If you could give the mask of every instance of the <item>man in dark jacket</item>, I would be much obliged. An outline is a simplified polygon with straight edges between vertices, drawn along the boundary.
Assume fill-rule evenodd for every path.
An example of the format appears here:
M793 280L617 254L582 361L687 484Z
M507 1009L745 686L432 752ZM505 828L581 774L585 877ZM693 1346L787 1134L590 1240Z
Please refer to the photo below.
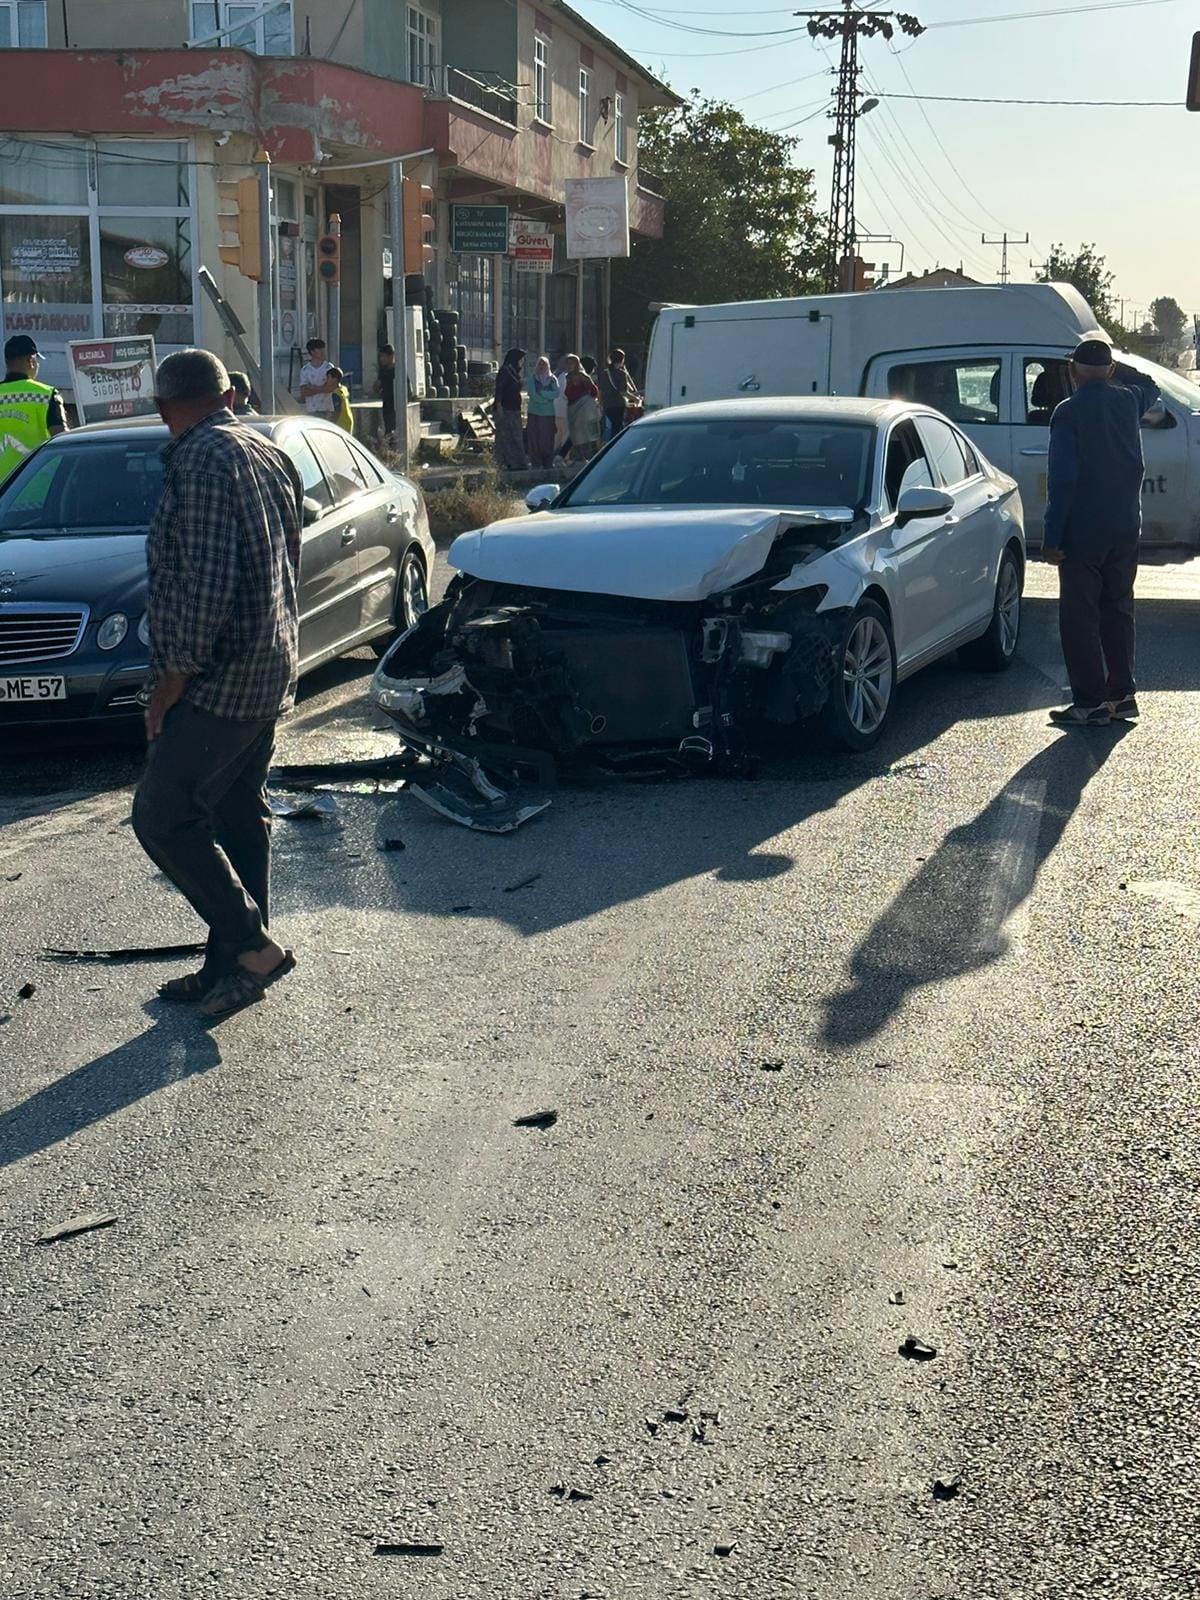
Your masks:
M1136 719L1134 586L1137 572L1144 462L1140 431L1141 418L1158 402L1159 390L1150 378L1130 367L1114 364L1112 349L1101 336L1085 339L1074 352L1071 371L1076 391L1056 408L1051 419L1046 513L1043 555L1060 569L1060 632L1073 703L1050 714L1053 721L1067 725L1099 725Z
M515 346L507 352L496 377L495 396L496 455L500 466L508 470L526 470L529 464L522 425L522 400L523 390L522 373L525 351Z
M626 357L623 349L615 348L610 351L608 366L599 376L598 384L605 417L609 425L609 437L614 438L624 430L628 406L639 398L637 387L626 365Z

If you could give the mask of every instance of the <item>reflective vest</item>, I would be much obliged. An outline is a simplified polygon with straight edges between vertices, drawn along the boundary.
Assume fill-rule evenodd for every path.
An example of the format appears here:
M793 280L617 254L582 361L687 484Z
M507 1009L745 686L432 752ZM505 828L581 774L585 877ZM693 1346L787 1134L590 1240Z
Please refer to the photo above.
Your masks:
M48 423L48 409L55 392L53 387L29 378L0 383L0 483L4 483L25 458L50 438Z

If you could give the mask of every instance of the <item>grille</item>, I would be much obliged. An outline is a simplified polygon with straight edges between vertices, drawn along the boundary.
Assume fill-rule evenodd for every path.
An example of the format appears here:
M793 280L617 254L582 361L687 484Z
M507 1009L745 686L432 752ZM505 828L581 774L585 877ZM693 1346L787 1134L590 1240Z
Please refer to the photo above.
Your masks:
M12 665L45 661L68 656L77 648L82 635L87 613L82 608L54 607L11 607L0 605L0 664Z

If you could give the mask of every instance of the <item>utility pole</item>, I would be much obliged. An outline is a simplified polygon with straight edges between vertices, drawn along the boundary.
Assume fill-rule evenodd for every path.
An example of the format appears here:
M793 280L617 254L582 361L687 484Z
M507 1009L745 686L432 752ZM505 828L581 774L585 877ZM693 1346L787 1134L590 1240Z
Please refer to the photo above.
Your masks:
M1010 237L1006 232L999 238L992 238L985 234L981 235L981 242L986 245L1002 247L1002 261L1000 279L1001 285L1007 285L1010 279L1008 254L1010 245L1026 245L1030 243L1030 237L1028 233L1022 238Z
M276 408L274 347L274 295L273 291L274 265L271 219L271 166L269 154L261 149L254 158L259 188L259 231L261 262L261 275L257 289L260 375L259 396L264 415L274 415Z
M389 197L392 267L391 285L393 316L393 335L396 351L393 379L396 426L394 448L400 460L400 472L407 472L409 468L409 434L408 421L410 352L408 334L408 312L405 280L407 263L405 259L403 180L403 160L395 160L391 166L389 176Z
M340 365L341 314L340 261L341 217L339 213L331 213L328 219L328 237L338 241L339 261L339 270L337 275L330 283L328 289L327 317L328 325L328 355L334 365Z
M890 41L898 26L903 33L916 39L924 30L918 20L909 14L859 10L855 0L842 0L839 10L799 11L794 15L808 19L807 26L810 37L842 40L834 110L835 132L828 140L834 151L834 161L828 243L830 262L830 291L845 292L854 287L857 238L855 215L855 147L857 119L878 105L878 99L869 99L860 105L858 48L859 38L881 36Z

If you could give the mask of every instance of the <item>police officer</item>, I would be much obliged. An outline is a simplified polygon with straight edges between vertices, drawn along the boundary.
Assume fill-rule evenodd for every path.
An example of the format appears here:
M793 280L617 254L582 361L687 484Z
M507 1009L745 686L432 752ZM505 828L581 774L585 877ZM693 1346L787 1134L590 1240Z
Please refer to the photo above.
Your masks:
M27 335L16 335L8 339L4 347L6 374L0 392L0 483L6 481L24 459L49 438L67 431L67 423L61 395L53 387L37 381L37 372L42 358L34 340Z

